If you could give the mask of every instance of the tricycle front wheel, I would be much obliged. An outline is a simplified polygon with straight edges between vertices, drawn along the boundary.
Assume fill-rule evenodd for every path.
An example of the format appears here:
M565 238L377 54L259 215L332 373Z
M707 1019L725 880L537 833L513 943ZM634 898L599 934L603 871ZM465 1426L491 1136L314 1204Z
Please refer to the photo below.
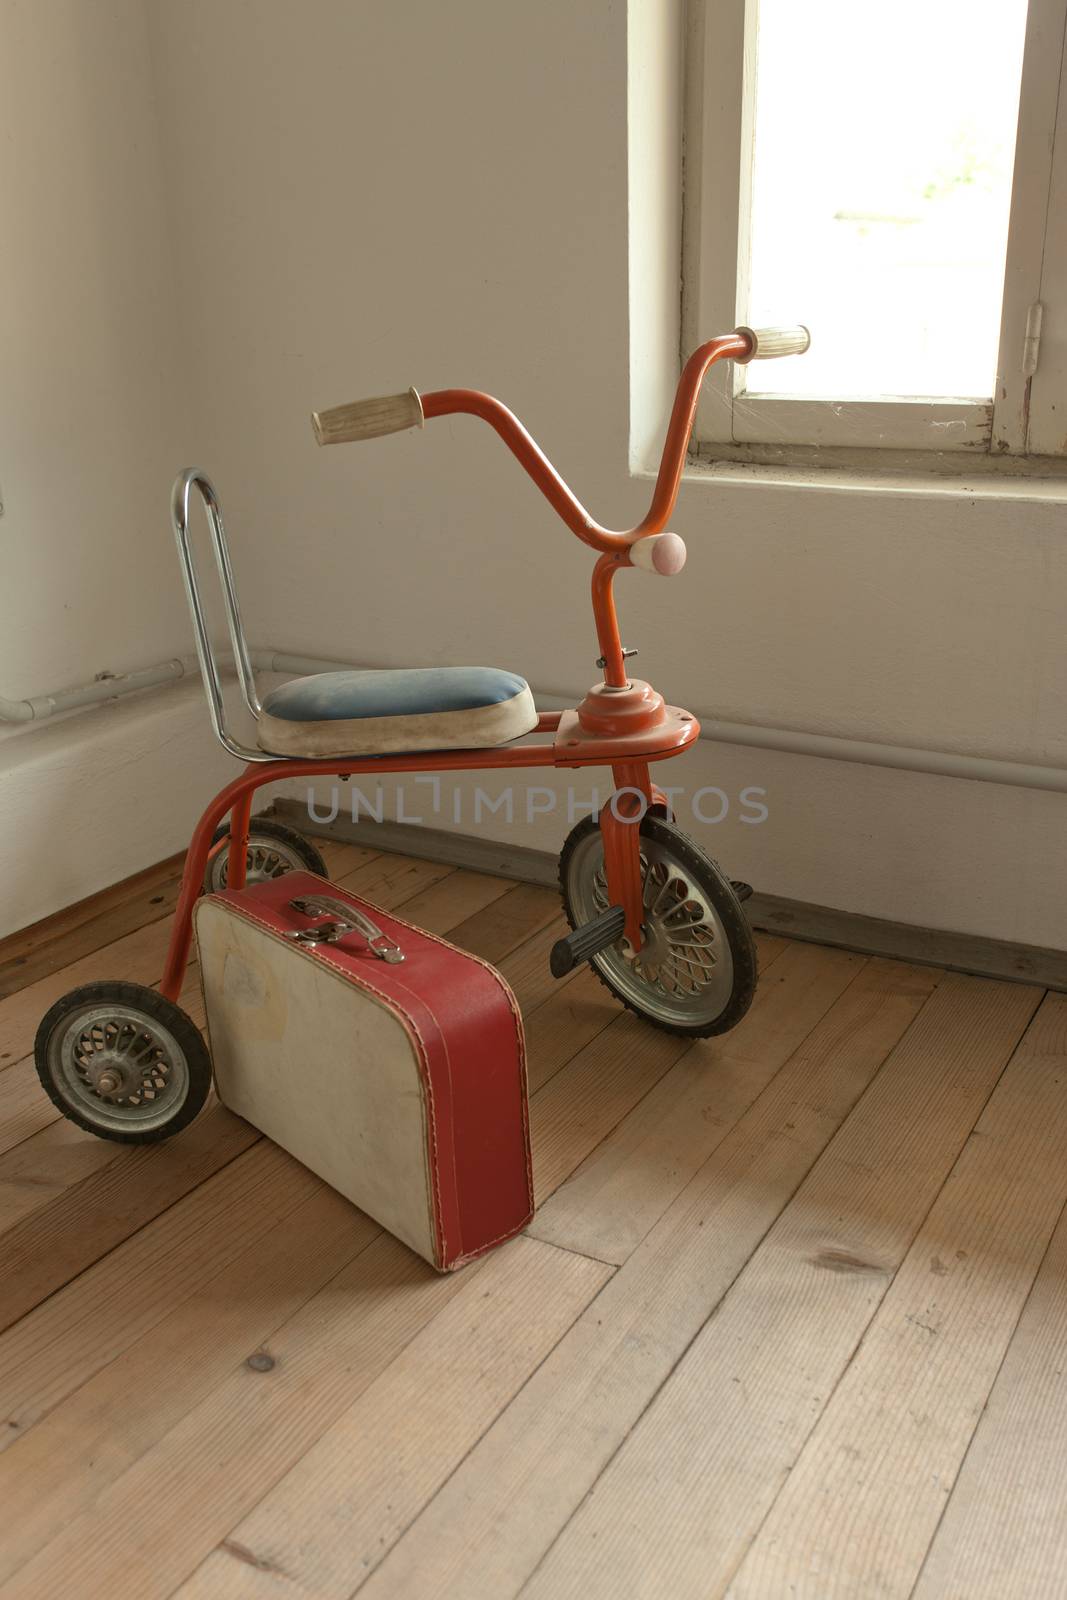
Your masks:
M607 988L628 1008L664 1031L698 1037L720 1034L735 1026L748 1010L756 987L757 959L752 933L734 888L710 857L671 822L650 814L640 822L640 845L644 943L636 957L628 955L623 940L597 953L589 962ZM572 928L586 924L610 908L599 820L585 818L570 833L560 857L560 880L565 912Z

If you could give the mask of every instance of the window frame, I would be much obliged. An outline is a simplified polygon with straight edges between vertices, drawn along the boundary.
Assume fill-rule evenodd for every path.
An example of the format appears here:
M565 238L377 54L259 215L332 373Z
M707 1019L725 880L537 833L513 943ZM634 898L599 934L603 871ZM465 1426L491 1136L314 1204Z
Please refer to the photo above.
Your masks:
M748 367L725 363L712 370L699 411L694 437L697 454L705 459L806 464L829 451L836 464L886 463L893 452L907 466L962 466L1011 471L1046 470L1055 476L1067 451L1067 0L1030 0L1024 51L995 397L816 398L747 394ZM686 17L685 110L683 139L682 356L711 333L748 323L748 219L752 177L754 93L758 0L689 0ZM805 320L799 306L781 308L780 321Z

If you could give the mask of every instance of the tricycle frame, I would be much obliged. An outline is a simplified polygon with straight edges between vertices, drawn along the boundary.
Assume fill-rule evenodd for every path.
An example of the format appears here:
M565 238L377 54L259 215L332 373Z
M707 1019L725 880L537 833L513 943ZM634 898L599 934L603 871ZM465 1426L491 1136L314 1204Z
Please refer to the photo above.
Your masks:
M230 814L228 883L233 889L243 888L252 799L267 783L300 777L562 768L610 765L616 788L600 815L609 901L625 910L625 944L633 954L642 948L642 889L638 834L641 819L651 807L670 814L665 797L650 779L649 764L680 754L700 735L693 714L669 705L645 682L628 679L612 589L618 570L636 565L665 574L679 570L685 547L672 535L660 537L674 508L703 378L713 363L803 351L809 341L806 329L760 332L745 328L710 340L692 353L681 374L650 507L643 521L629 531L610 531L592 518L518 419L496 399L479 391L455 389L340 407L357 426L329 432L322 425L329 412L314 417L320 443L364 438L445 415L472 414L492 426L570 530L599 553L592 575L592 605L604 677L573 711L540 714L534 734L553 735L552 744L522 743L476 749L430 751L405 755L283 759L239 743L227 726L220 670L207 626L189 534L190 497L194 487L203 499L225 606L234 661L244 703L256 720L261 709L240 614L217 495L208 477L196 468L181 474L175 487L172 516L214 733L227 751L247 764L244 772L218 793L205 811L190 842L161 991L167 999L178 1001L189 957L193 911L212 851L228 847L213 836L226 813ZM663 562L651 554L653 538L671 552ZM381 422L389 414L402 420Z
M386 758L366 757L348 760L276 760L252 763L215 797L204 812L193 835L186 858L161 988L164 997L179 1001L190 954L193 912L213 849L229 849L228 884L233 890L244 886L246 850L253 796L264 785L284 779L323 776L349 777L363 774L449 772L556 767L567 768L604 764L604 754L572 754L555 744L531 744L480 750L431 752ZM636 917L636 949L640 942L640 892L636 833L632 826L652 807L668 809L664 794L650 781L649 762L679 753L700 733L695 718L686 728L687 738L655 756L626 760L627 736L617 742L620 759L611 763L616 790L601 814L609 882L617 882L620 902ZM566 713L541 714L535 733L557 733ZM229 839L213 844L215 831L228 813L230 817Z

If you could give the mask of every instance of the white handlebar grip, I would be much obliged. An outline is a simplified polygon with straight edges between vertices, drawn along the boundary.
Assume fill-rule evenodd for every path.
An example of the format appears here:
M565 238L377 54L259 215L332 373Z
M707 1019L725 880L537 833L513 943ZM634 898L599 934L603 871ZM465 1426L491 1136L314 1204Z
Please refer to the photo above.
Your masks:
M417 391L412 387L404 394L371 398L312 413L312 425L319 445L360 441L424 425L424 417L421 399Z
M799 325L794 327L757 329L746 327L737 328L736 332L750 339L752 346L751 353L746 357L738 357L734 359L742 364L754 360L769 359L806 353L812 340L807 326Z
M684 541L673 532L643 536L632 543L629 551L631 563L641 569L657 575L672 576L681 571L685 564L687 552Z

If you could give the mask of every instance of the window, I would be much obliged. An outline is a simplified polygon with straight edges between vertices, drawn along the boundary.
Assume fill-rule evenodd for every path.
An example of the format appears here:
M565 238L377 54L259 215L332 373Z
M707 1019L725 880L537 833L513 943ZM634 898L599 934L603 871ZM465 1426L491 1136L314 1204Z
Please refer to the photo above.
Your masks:
M709 383L696 430L704 454L783 460L816 446L844 452L892 449L934 455L962 451L1023 470L1019 457L1067 456L1067 84L1061 97L1067 0L897 0L884 7L839 0L693 0L689 18L684 257L686 345L730 325L804 322L812 329L812 350L802 359L720 368Z

